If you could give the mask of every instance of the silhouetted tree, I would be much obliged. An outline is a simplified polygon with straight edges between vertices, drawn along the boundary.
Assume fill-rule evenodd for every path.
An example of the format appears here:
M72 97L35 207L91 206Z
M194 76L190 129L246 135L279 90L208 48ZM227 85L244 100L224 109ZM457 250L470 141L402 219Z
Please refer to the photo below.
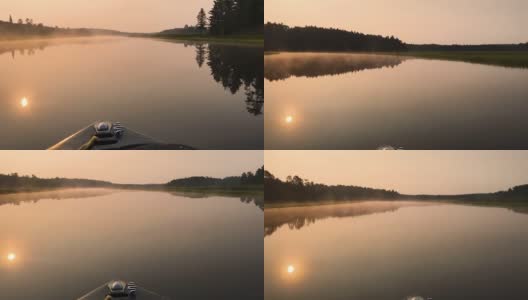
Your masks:
M18 24L23 24L23 20L22 19L18 19L18 23L17 21Z
M197 27L200 31L204 32L207 26L207 17L205 12L203 8L201 8L197 16Z
M13 20L11 14L9 17L9 23L13 24Z
M238 32L248 31L254 31L262 27L264 16L264 0L214 0L213 7L209 13L209 30L211 34L218 35L230 34Z

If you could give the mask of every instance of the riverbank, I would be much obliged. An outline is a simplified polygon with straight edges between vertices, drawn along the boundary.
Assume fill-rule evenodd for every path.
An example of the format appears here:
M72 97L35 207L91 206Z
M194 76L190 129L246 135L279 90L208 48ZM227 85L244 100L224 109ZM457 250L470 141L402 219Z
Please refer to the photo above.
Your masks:
M292 202L272 203L265 203L265 209L287 208L296 207L307 207L331 205L350 204L373 201L400 202L407 202L405 201L413 202L434 203L453 204L466 205L484 207L499 207L513 210L514 211L522 213L528 213L528 201L522 201L517 199L507 200L509 199L501 200L486 199L480 200L467 200L445 199L420 199L409 197L410 198L392 199L369 199L361 200L339 201L321 201L299 202L290 201Z
M149 35L143 35L143 37L147 37L156 38L167 40L187 41L196 42L212 42L217 43L228 44L241 45L264 46L264 39L263 35L236 35L222 36L200 35L174 35L154 34Z
M419 51L397 52L336 52L327 51L319 53L338 53L384 55L393 55L408 58L416 58L436 60L458 61L463 62L478 64L516 68L528 68L528 51ZM317 53L319 52L287 51L265 51L263 55L272 55L284 52L299 53Z
M401 56L422 58L427 59L441 60L456 61L497 66L523 68L528 68L528 51L412 51L410 52L386 53L383 54L393 54Z
M94 190L98 189L121 190L154 191L165 192L198 193L233 195L264 195L264 190L262 185L251 185L229 186L221 187L215 186L193 187L170 187L163 185L147 185L143 186L139 185L111 185L109 186L95 186L91 187L81 186L77 187L75 186L53 187L29 187L7 188L0 188L0 195L5 195L27 193L55 192L63 190Z

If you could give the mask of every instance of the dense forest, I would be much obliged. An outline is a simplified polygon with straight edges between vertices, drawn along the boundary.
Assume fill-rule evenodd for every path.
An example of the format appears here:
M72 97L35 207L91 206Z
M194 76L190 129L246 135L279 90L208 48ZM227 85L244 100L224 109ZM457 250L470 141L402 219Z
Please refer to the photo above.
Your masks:
M73 188L96 187L111 187L112 183L104 181L81 179L52 178L48 179L39 178L34 175L30 176L21 176L15 172L11 174L7 175L0 174L0 193L3 193L19 191L26 191L41 190L63 188Z
M120 32L111 30L93 29L88 29L84 28L74 29L45 26L43 23L36 23L31 19L28 18L24 20L19 19L15 23L11 16L9 22L0 21L0 39L14 39L21 38L44 37L64 37L79 36L102 35L112 35L123 34Z
M391 200L397 199L402 196L395 191L368 188L364 187L339 185L331 186L315 183L297 176L288 176L285 182L273 175L269 172L265 170L264 178L264 182L266 198L266 204L271 204L285 202L306 202L329 201L367 200L365 199Z
M474 202L493 201L517 201L528 202L528 185L524 185L513 187L506 191L502 191L491 193L480 193L456 195L409 195L401 194L393 190L375 189L365 187L336 185L332 186L315 183L297 176L288 176L285 182L277 178L268 171L264 171L264 183L266 198L266 204L272 204L293 202L298 203L311 202L369 200L402 200L463 201Z
M115 188L138 189L166 189L189 188L209 188L213 187L222 188L245 187L262 185L264 180L264 166L253 172L245 172L239 176L234 176L223 178L201 177L198 176L173 180L165 184L151 184L147 185L129 184L116 184L105 181L82 179L52 178L39 178L34 175L30 176L22 176L16 173L6 175L0 174L0 193L8 193L30 191L35 191L50 190L64 188Z
M268 23L264 26L265 46L266 51L326 51L330 52L339 51L356 51L360 52L381 51L396 52L415 51L528 51L528 43L512 44L466 45L408 44L393 36L389 37L365 34L352 31L348 31L331 28L322 28L313 26L301 27L290 27L286 25L274 23Z
M209 32L214 35L222 35L260 31L264 23L264 0L214 0L213 7L209 13L208 24ZM200 12L198 18L198 27L200 27Z
M195 25L186 25L182 28L176 28L162 31L156 35L164 36L177 35L186 35L209 34L215 36L223 36L237 34L261 34L263 29L264 19L264 0L214 0L212 9L207 13L202 7L197 13Z
M400 39L393 37L386 37L375 35L369 35L356 32L330 28L322 28L313 26L303 27L289 27L286 25L274 23L267 23L264 27L265 51L279 51L283 50L296 51L401 51L406 50L406 46Z
M166 185L169 187L228 187L248 185L262 185L264 181L264 166L255 171L255 173L251 172L245 172L239 176L234 176L222 178L217 178L198 176L179 179L173 180Z

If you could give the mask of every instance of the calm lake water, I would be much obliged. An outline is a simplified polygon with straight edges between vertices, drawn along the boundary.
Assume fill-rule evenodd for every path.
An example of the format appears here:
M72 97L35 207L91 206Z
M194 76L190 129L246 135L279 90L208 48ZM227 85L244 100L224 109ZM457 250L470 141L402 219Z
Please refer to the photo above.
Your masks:
M76 299L111 279L120 279L134 281L141 286L173 299L262 299L263 283L263 210L255 204L263 205L260 200L249 197L238 198L224 197L187 197L167 193L134 191L112 192L103 190L71 191L57 193L45 193L39 196L24 194L13 196L0 196L0 287L3 299ZM16 254L16 258L10 262L7 258L8 253Z
M43 41L0 42L0 117L3 125L0 129L0 149L45 149L98 120L120 121L124 126L165 143L182 144L201 149L263 149L263 117L264 93L262 48L216 44L202 44L135 38L78 38Z
M284 299L329 299L378 299L397 300L417 296L429 299L465 300L470 299L524 299L528 293L526 281L528 277L528 215L503 208L468 206L448 204L401 202L380 202L374 201L302 208L265 209L265 300Z
M280 53L265 56L265 84L267 103L267 113L265 117L265 148L270 149L377 149L386 147L410 149L528 149L528 117L528 70L448 61L430 60L373 54L317 53Z

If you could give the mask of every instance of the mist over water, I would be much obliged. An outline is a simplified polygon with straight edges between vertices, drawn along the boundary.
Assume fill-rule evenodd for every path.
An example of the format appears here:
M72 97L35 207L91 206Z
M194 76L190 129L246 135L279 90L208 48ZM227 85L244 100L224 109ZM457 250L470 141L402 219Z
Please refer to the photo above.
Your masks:
M525 83L528 73L526 69L507 68L458 62L409 58L404 59L396 56L357 54L293 53L267 54L265 60L267 111L265 118L265 148L290 150L313 149L358 149L373 150L382 148L415 150L470 149L488 150L527 149L528 122L525 113L528 109L525 99L528 95L528 87Z
M265 212L265 230L274 229L264 240L265 256L265 294L267 300L284 299L330 299L407 299L412 296L420 296L426 299L522 299L528 291L523 279L528 275L527 243L524 237L528 232L528 215L501 208L428 203L424 205L409 202L395 203L373 201L366 206L364 202L303 208L280 208Z
M74 299L112 279L120 279L134 281L141 286L173 299L255 299L262 298L263 284L262 260L263 256L262 225L263 211L249 200L255 197L227 197L213 196L192 198L161 192L127 191L113 191L105 195L76 197L69 191L64 191L64 198L58 200L49 195L42 195L38 201L26 202L27 197L23 195L17 205L0 205L0 268L2 297L9 299ZM16 254L16 258L8 263L3 258L9 253ZM94 190L77 191L90 194Z

